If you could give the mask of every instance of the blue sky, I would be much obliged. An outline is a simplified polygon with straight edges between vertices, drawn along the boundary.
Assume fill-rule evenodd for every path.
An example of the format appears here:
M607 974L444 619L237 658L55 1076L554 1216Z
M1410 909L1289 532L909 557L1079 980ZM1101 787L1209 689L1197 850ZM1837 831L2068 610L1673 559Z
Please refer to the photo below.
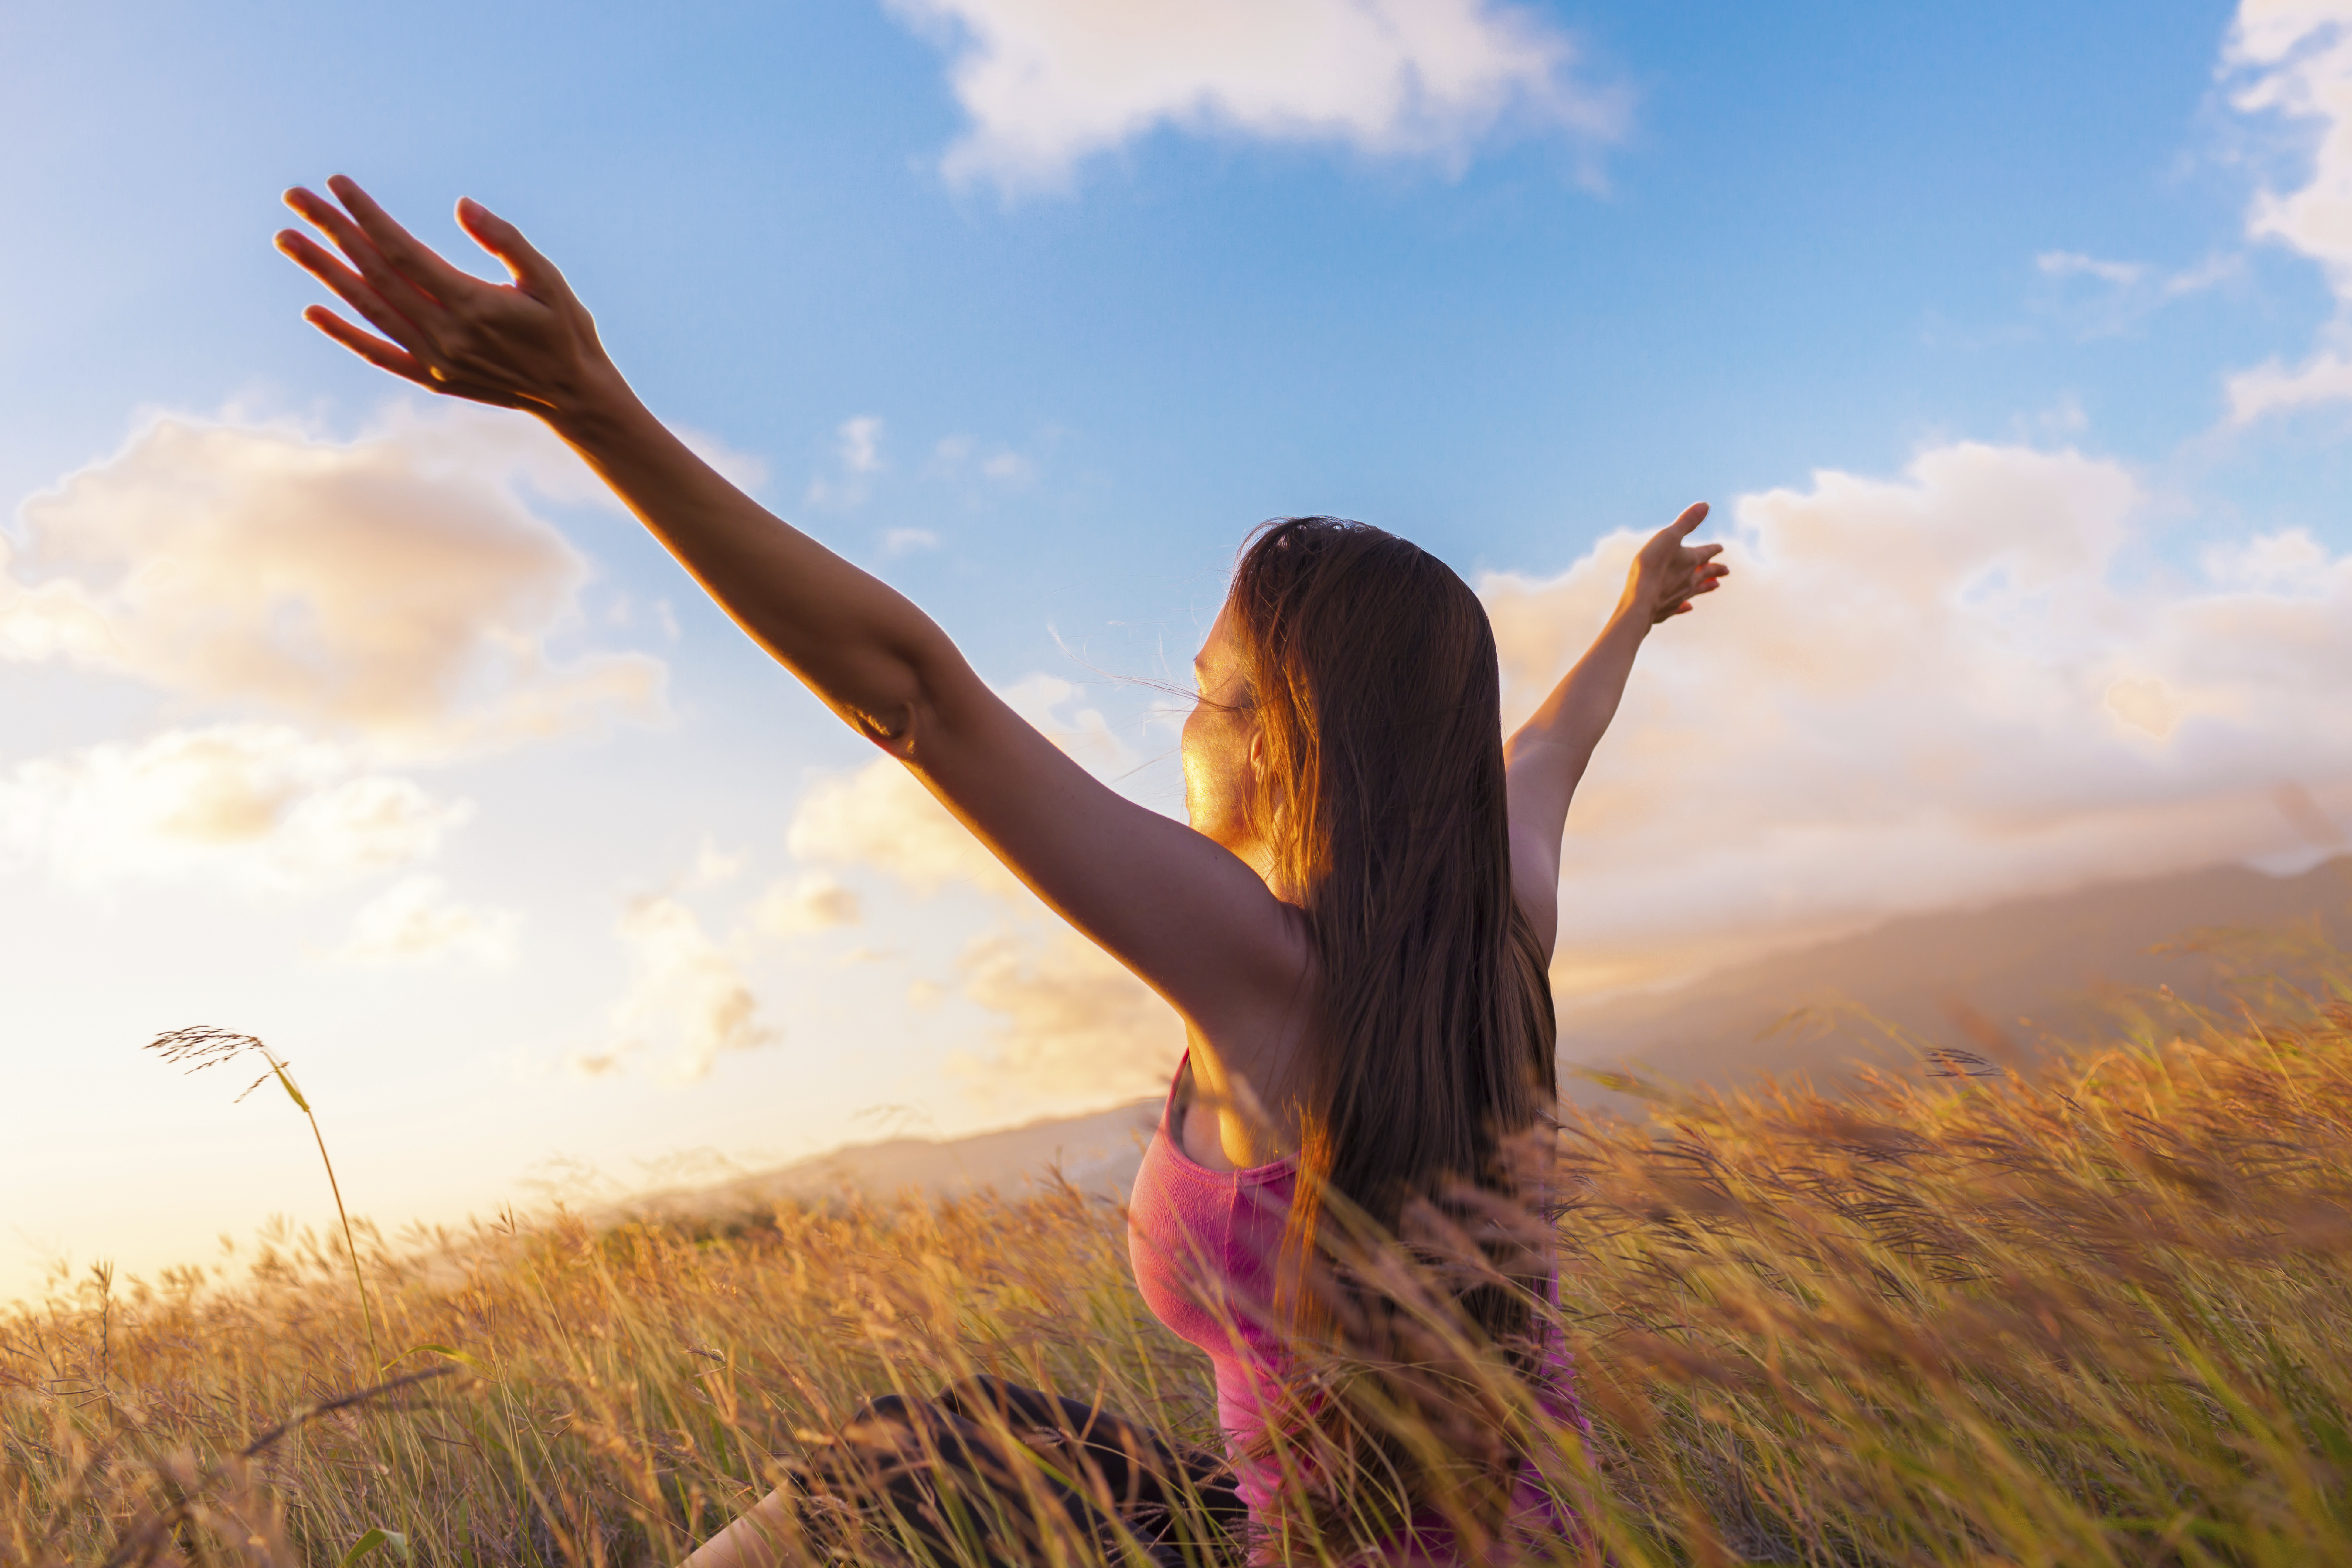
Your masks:
M467 193L520 223L566 270L646 399L733 462L770 505L906 588L1073 748L1152 805L1177 810L1167 710L1244 531L1267 515L1332 510L1395 527L1455 563L1495 604L1516 700L1529 700L1603 613L1628 540L1704 497L1749 565L1720 615L1653 658L1571 830L1562 992L1661 977L1888 913L2221 858L2286 866L2352 818L2352 723L2334 679L2347 601L2346 300L2352 293L2352 15L2340 0L1895 8L1506 5L1472 0L846 2L661 7L95 5L0 13L0 1099L47 1109L0 1156L0 1292L31 1287L48 1257L152 1268L278 1213L324 1212L284 1109L173 1079L135 1049L156 1030L206 1020L266 1035L316 1092L357 1205L386 1224L485 1211L589 1167L625 1186L711 1156L777 1159L899 1127L955 1131L1135 1093L1165 1069L1170 1022L970 858L521 421L430 408L300 325L313 286L268 251L282 187L344 171L459 255L449 205Z

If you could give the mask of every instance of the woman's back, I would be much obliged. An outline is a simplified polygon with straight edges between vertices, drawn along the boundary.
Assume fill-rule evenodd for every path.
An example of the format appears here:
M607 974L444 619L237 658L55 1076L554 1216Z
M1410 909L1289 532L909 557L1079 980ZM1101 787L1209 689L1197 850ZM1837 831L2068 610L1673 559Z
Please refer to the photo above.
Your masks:
M1176 1073L1156 1136L1145 1153L1131 1194L1129 1226L1131 1265L1144 1302L1169 1329L1209 1355L1213 1371L1218 1415L1242 1499L1262 1534L1276 1531L1284 1489L1283 1467L1265 1440L1267 1429L1297 1398L1287 1385L1295 1363L1276 1303L1276 1270L1297 1184L1296 1155L1248 1168L1219 1170L1196 1159L1185 1147L1184 1121L1192 1101L1190 1056ZM1387 1563L1451 1563L1465 1561L1436 1510L1426 1508L1364 1560ZM1583 1429L1564 1342L1549 1322L1541 1330L1545 1352L1534 1383L1538 1405L1555 1426ZM1514 1482L1513 1522L1536 1537L1558 1540L1572 1522L1524 1469ZM1557 1307L1557 1276L1553 1273L1544 1292L1548 1304Z

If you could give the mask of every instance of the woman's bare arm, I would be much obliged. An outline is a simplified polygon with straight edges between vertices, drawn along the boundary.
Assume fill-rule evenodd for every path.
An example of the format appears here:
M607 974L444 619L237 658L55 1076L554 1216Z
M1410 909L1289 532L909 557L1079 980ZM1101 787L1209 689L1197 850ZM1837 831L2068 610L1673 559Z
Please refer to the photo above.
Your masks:
M678 1568L780 1568L800 1553L794 1550L806 1541L806 1530L793 1516L793 1500L782 1489L772 1490L692 1552Z
M341 206L306 190L289 193L289 203L333 243L340 256L291 229L278 243L376 330L373 334L321 306L305 313L317 327L373 363L433 391L536 414L575 449L741 626L849 724L894 755L1049 904L1130 966L1212 1039L1248 1034L1266 998L1288 998L1307 959L1297 925L1249 866L1213 841L1115 794L1023 720L981 680L946 635L905 596L766 511L695 455L643 405L604 353L589 316L557 270L510 226L472 202L459 205L460 225L513 274L511 285L490 284L454 268L395 224L353 182L331 184Z
M1514 892L1532 921L1547 954L1556 942L1558 885L1565 820L1572 797L1596 747L1616 713L1638 651L1654 626L1692 609L1695 596L1714 591L1729 569L1716 558L1722 545L1688 546L1683 542L1705 521L1709 508L1698 502L1646 542L1634 560L1620 603L1594 643L1506 745Z

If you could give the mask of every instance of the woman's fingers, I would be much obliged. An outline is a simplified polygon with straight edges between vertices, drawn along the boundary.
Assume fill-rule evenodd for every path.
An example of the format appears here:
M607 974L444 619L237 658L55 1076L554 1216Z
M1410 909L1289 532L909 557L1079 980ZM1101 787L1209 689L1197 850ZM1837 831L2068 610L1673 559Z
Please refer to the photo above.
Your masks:
M507 267L516 284L537 298L559 297L569 289L557 268L530 244L519 228L471 198L461 198L455 212L458 222L469 237Z
M302 312L305 321L370 363L409 381L428 385L432 384L431 373L420 359L397 344L372 335L322 305L311 305Z
M1705 521L1709 512L1708 503L1697 502L1687 508L1664 528L1660 530L1641 550L1641 558L1654 566L1674 566L1702 552L1710 555L1720 549L1719 545L1688 547L1683 542Z
M378 301L427 331L439 324L446 313L440 302L404 276L342 210L309 190L298 186L285 193L286 205L331 240L373 290ZM303 264L332 288L334 279L304 260ZM347 301L366 313L360 301L346 295ZM380 321L376 323L389 331L389 324Z
M275 237L275 247L351 306L373 321L380 315L399 315L363 277L333 254L297 230L281 230Z
M395 268L445 305L470 289L483 288L484 281L455 267L405 230L350 177L339 174L330 177L329 187L367 237Z
M427 346L426 330L409 314L390 304L369 279L344 264L314 241L294 230L282 230L276 237L277 247L310 273L382 332L412 352Z
M286 227L272 237L275 248L339 294L347 289L367 289L364 280L343 262L299 230Z

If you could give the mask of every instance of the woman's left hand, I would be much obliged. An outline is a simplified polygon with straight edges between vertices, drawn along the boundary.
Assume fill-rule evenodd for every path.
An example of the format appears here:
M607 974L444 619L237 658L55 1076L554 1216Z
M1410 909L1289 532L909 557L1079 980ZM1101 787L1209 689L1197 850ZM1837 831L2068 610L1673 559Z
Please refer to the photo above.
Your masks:
M1714 591L1729 572L1728 566L1717 559L1724 548L1719 542L1692 547L1684 542L1706 519L1710 507L1702 501L1692 506L1644 543L1631 567L1620 613L1640 614L1651 626L1692 610L1695 597Z
M383 335L372 334L326 307L310 306L304 319L369 363L436 393L557 418L623 386L589 316L560 273L514 226L469 199L457 204L457 221L476 242L506 265L513 281L500 285L466 274L407 232L352 180L339 175L329 181L334 202L299 186L287 193L287 204L334 244L333 252L295 229L276 236L277 247L320 281Z

